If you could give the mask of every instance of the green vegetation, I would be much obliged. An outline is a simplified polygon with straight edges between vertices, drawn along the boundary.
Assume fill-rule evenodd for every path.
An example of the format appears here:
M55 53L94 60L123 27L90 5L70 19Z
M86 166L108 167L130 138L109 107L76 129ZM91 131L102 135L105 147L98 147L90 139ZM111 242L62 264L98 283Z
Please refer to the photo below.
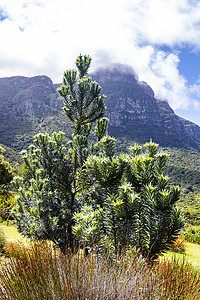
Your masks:
M0 147L4 149L5 151L3 153L4 159L9 162L12 167L14 172L17 167L18 166L23 163L23 161L20 155L21 154L8 147L4 145L0 144Z
M41 239L49 239L58 244L64 253L67 245L74 248L74 237L72 233L73 215L80 205L76 198L78 190L76 184L77 169L82 167L83 163L87 156L88 146L87 141L91 130L91 126L94 121L102 117L105 110L104 99L106 97L100 95L101 89L96 82L92 82L90 78L86 76L91 60L88 56L79 56L76 63L79 73L79 77L77 80L77 70L70 70L65 72L63 80L63 84L59 89L60 94L64 97L64 111L74 125L74 132L70 150L67 152L62 142L63 137L63 133L54 133L52 138L47 134L38 134L35 139L35 145L30 146L28 152L24 151L24 156L25 162L30 174L29 181L24 182L22 178L15 178L15 187L19 190L18 204L15 211L15 219L19 231L28 236L35 236ZM27 184L29 188L27 191Z
M158 149L158 145L151 142L147 143L143 146L135 146L131 148L129 154L118 154L115 150L115 139L107 135L108 119L103 117L105 110L105 96L101 96L101 87L86 76L92 59L88 56L79 56L76 61L77 70L67 70L64 74L63 85L57 90L64 99L64 112L73 124L73 130L72 139L67 150L63 144L63 133L53 133L52 137L48 134L37 133L34 144L30 146L28 151L22 151L28 172L27 179L16 177L14 181L14 186L18 192L17 203L14 213L15 221L18 229L24 236L50 240L59 246L64 254L68 248L86 246L99 252L106 251L114 256L123 251L127 247L131 246L150 261L155 259L170 247L176 238L183 224L180 212L176 206L180 192L177 187L170 187L168 178L164 174L165 167L168 155ZM96 141L89 144L88 140L94 123L96 123L94 130Z
M191 150L171 148L166 148L167 152L171 154L167 162L166 173L170 176L170 180L171 184L177 184L181 187L182 191L178 205L185 214L188 219L196 220L200 220L200 160L200 153L195 150Z
M6 187L11 181L13 177L13 171L9 163L10 162L5 161L5 160L2 154L0 156L0 190L1 192L6 189ZM3 152L4 150L0 145L0 152Z
M7 220L11 215L11 211L12 209L16 204L14 197L14 196L11 192L7 191L4 190L0 195L0 219Z
M181 252L173 251L168 251L168 252L164 254L164 259L165 258L170 260L173 261L174 257L176 260L183 261L187 261L188 263L189 264L194 267L198 270L199 273L200 269L200 255L199 257L200 249L200 245L192 243L186 242L185 245L185 250ZM162 260L163 258L162 256L160 259Z
M170 190L168 183L168 179L163 175L163 171L167 157L166 154L158 151L158 145L152 143L147 143L143 146L136 146L132 148L130 155L124 155L116 156L113 148L113 144L107 143L110 147L106 156L90 156L85 163L85 168L86 176L84 173L83 187L89 184L90 206L84 206L81 211L75 214L76 225L74 231L81 241L89 244L92 240L101 247L107 243L110 249L119 250L130 244L140 250L145 257L151 260L156 258L159 254L168 249L177 235L179 230L182 226L182 221L179 212L174 205L179 197L179 191L175 186ZM101 142L104 146L104 138ZM108 141L113 143L113 139Z
M186 186L192 191L192 186L194 186L198 187L200 184L200 154L199 152L195 150L191 150L171 148L167 148L167 152L168 150L170 154L170 159L168 162L168 170L170 173L172 178L181 185Z
M36 117L30 115L26 116L22 115L7 121L3 126L1 126L0 134L1 138L0 141L3 145L4 144L18 152L22 150L26 145L30 145L32 142L34 134L35 134L39 131L39 127L38 120Z
M14 202L12 194L9 190L9 185L14 175L13 170L11 166L8 161L5 160L3 155L1 153L0 155L0 218L6 218L9 214L9 212L12 205L13 207ZM4 152L5 150L0 145L0 152Z
M188 226L187 226L185 231L184 232L184 236L187 241L191 243L193 243L200 244L200 226L194 226L190 225Z
M6 238L4 232L3 233L2 229L0 229L0 253L4 252L3 251L4 246L6 245Z
M186 250L185 252L187 261L192 265L200 270L200 255L199 257L200 249L200 245L192 243L186 243Z

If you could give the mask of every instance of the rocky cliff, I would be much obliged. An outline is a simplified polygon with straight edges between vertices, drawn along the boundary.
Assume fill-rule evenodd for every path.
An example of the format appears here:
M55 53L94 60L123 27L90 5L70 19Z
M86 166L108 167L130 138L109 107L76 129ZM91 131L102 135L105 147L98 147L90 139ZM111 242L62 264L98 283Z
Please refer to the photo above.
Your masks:
M200 127L193 123L183 119L176 115L169 105L167 101L163 101L155 98L153 90L144 82L139 82L133 70L125 66L116 64L109 68L99 69L93 74L93 78L102 86L103 92L107 97L106 105L107 107L106 113L110 120L109 127L110 134L117 136L125 136L133 140L144 143L151 138L155 141L164 146L190 147L199 148L200 142Z
M99 69L91 75L92 79L97 81L101 85L103 92L107 97L106 102L107 109L106 114L110 120L109 125L109 134L119 138L121 137L143 143L151 139L163 146L171 146L200 149L200 127L192 123L177 116L170 107L168 103L155 98L153 90L144 82L139 82L135 73L129 66L124 66L116 63L108 68ZM51 79L46 76L37 76L30 78L18 76L7 78L0 78L0 143L19 150L31 142L32 136L39 131L46 131L61 130L66 132L66 136L70 138L72 130L71 125L65 116L62 112L63 103L55 89L59 86L52 83Z

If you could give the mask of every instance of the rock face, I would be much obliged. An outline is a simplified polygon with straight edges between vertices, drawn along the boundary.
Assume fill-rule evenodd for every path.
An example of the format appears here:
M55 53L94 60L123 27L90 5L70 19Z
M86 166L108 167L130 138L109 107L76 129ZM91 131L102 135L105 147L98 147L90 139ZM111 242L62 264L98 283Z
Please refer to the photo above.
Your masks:
M139 82L136 75L131 67L118 64L114 64L108 68L99 69L91 75L92 79L98 82L101 86L103 90L103 94L107 95L106 102L107 109L106 114L109 119L109 134L117 137L121 137L143 143L151 139L163 146L171 146L200 149L200 127L195 124L181 118L174 114L168 103L155 98L153 90L144 82ZM7 78L0 78L0 143L19 149L28 143L33 135L42 129L44 124L48 124L52 123L55 130L62 130L66 131L63 124L66 122L61 113L63 104L61 99L56 91L57 85L52 84L51 79L46 76L37 76L30 78L18 76ZM70 131L65 134L71 136ZM46 126L44 129L48 131Z
M191 147L199 149L200 141L200 127L193 123L183 119L176 115L169 105L167 101L163 101L155 98L153 90L144 82L139 82L134 72L127 68L123 69L123 66L116 64L111 69L107 68L97 70L93 75L93 78L103 87L103 92L107 97L106 104L107 108L106 113L110 121L109 124L109 133L115 136L125 136L133 140L143 143L147 141L151 138L155 141L164 146Z
M30 78L19 76L4 78L0 78L0 143L4 144L9 147L13 148L18 151L25 147L32 142L33 137L37 132L41 131L40 126L41 120L48 116L55 115L57 111L52 104L58 96L51 79L46 76L37 76Z
M111 127L119 127L122 129L128 129L131 125L131 127L141 125L151 125L162 126L162 117L158 112L159 108L153 92L149 86L146 83L137 81L134 74L130 74L120 73L117 69L113 69L110 71L106 69L97 71L93 76L97 82L101 85L103 89L103 93L107 94L107 99L106 103L107 109L106 113L109 118Z
M51 79L46 76L38 76L30 78L23 77L19 76L14 77L6 78L0 78L0 116L1 120L8 120L16 117L20 115L31 115L39 118L45 115L50 112L50 104L52 97L57 93L53 86Z

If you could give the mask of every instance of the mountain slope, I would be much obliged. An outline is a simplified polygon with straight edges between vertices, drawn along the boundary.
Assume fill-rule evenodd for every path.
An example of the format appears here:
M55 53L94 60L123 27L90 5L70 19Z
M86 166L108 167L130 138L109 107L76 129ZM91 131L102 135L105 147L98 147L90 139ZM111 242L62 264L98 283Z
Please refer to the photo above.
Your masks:
M106 103L107 107L106 113L110 120L109 125L110 134L117 136L125 136L131 140L134 140L142 144L151 138L163 146L172 146L188 148L193 147L200 150L200 127L175 115L175 114L166 101L155 99L153 90L144 82L138 82L134 73L131 69L116 64L110 69L101 69L94 74L93 76L98 83L103 87L103 91L107 98L108 99Z
M102 87L103 93L107 96L106 101L107 108L106 113L109 119L109 134L121 139L143 143L151 139L163 146L168 146L200 149L200 127L175 115L167 102L155 98L154 93L150 86L143 82L139 82L134 72L130 67L118 64L114 64L108 68L99 69L91 75L92 79L97 81ZM50 133L61 130L66 133L66 140L71 137L72 129L72 125L62 111L63 103L55 89L59 86L52 83L51 79L46 76L37 76L30 78L18 76L7 78L0 78L0 143L19 151L31 143L34 134L46 131Z

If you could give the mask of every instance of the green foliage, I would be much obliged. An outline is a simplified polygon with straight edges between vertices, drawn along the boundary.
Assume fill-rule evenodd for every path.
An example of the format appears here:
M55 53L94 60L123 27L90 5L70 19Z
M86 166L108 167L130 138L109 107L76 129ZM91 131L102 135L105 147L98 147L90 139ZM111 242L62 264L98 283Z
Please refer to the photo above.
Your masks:
M98 141L102 141L100 140L105 136L107 132L108 122L109 121L108 118L103 117L102 119L98 119L97 122L94 133L98 140Z
M84 129L84 124L92 123L96 120L102 117L105 111L105 107L104 102L105 96L100 96L101 88L97 83L92 81L90 77L86 77L91 60L90 56L82 56L80 55L77 59L76 63L79 73L79 77L77 81L77 70L69 70L64 73L63 84L58 90L60 94L64 99L64 110L69 119L74 123L75 133L76 134L80 135Z
M106 97L100 95L101 89L97 83L91 81L91 78L86 77L91 59L89 56L79 56L77 59L76 63L78 70L68 70L64 73L63 84L58 90L62 97L65 105L64 109L65 113L72 122L74 127L73 139L69 144L70 148L68 152L63 145L63 133L53 133L52 138L46 133L41 133L35 136L34 145L29 146L29 151L23 151L23 157L28 169L28 173L25 181L21 178L15 178L14 183L15 187L18 191L17 204L14 213L17 226L20 232L29 237L33 236L42 239L48 239L58 244L64 253L67 245L71 248L74 246L74 237L72 232L73 220L73 215L79 206L79 201L76 196L77 192L76 180L77 170L81 168L89 153L88 140L92 127L92 123L102 117L105 110L104 99ZM76 77L79 71L79 78Z
M103 209L101 208L95 210L90 206L84 205L81 209L81 211L74 214L74 218L76 222L76 224L73 228L73 232L76 237L80 242L82 244L86 247L91 247L91 246L96 244L99 239L99 226L102 222L104 218L103 213Z
M10 216L11 218L11 212L12 208L16 205L15 199L13 193L10 192L5 190L5 191L2 192L0 196L0 218L4 219L2 220L7 220Z
M105 103L104 105L105 96L101 96L101 88L96 82L92 81L90 77L86 77L91 61L90 57L85 55L85 56L80 55L76 61L76 65L79 70L67 70L64 74L63 80L63 84L58 90L59 94L63 97L64 105L64 111L67 116L73 124L74 128L72 148L72 157L74 165L75 172L77 168L82 166L84 162L88 155L88 137L91 131L92 125L95 121L99 119L104 115L105 109ZM79 77L77 79L77 73L79 73Z
M5 122L3 126L0 130L0 143L4 144L13 149L19 153L24 147L26 147L32 143L33 137L40 129L38 120L39 119L34 116L30 115L26 116L25 115L21 115L14 118L12 118Z
M3 249L6 244L6 239L3 231L0 229L0 253L4 252L3 251Z
M185 228L187 229L184 232L184 237L188 242L193 243L200 244L200 226L193 226L191 225Z
M0 191L8 184L10 183L13 177L13 171L9 163L10 162L5 161L4 157L1 153L0 156ZM4 150L0 145L0 151L3 152Z
M34 138L35 145L31 145L28 152L23 150L23 156L27 167L29 171L30 180L26 181L19 177L16 177L14 181L14 185L19 194L16 200L17 204L14 213L16 224L19 231L28 237L34 236L41 239L48 239L58 243L61 247L65 247L66 243L72 243L72 239L73 239L71 230L73 213L77 204L74 199L74 193L72 187L72 183L73 179L72 175L73 167L70 159L66 155L66 150L62 143L63 133L54 133L52 138L47 134L39 134Z
M6 219L7 219L10 213L10 210L14 203L13 198L13 196L9 190L9 185L14 175L13 169L8 161L5 160L3 155L1 153L0 156L0 217ZM5 150L0 145L0 152L4 152Z
M179 198L180 192L177 186L170 188L168 177L164 176L165 167L168 155L166 153L158 151L158 145L151 142L145 144L143 148L137 146L131 149L132 156L130 159L130 164L127 173L127 178L134 188L134 189L139 195L137 206L138 223L135 237L137 241L137 245L144 255L151 258L156 258L158 254L169 249L170 246L176 238L183 224L180 212L175 205Z
M129 155L117 154L115 150L116 140L107 135L108 118L102 118L105 111L105 96L101 96L101 86L86 76L91 62L91 57L80 55L76 61L77 70L68 70L64 73L63 84L58 90L64 101L64 112L73 124L74 131L67 152L63 144L63 133L53 133L52 138L47 134L41 133L35 136L34 145L29 146L29 151L23 151L24 160L28 169L26 180L18 177L14 180L15 187L18 191L17 204L14 215L18 229L25 235L29 237L33 236L42 239L48 239L58 244L64 253L67 242L71 249L78 242L97 249L107 251L115 255L128 246L132 246L150 260L156 259L160 253L166 251L176 238L182 225L182 220L180 212L175 205L179 198L179 189L175 187L170 188L169 181L164 172L168 155L158 151L158 145L152 142L147 143L143 146L135 146L131 148ZM94 122L96 122L94 133L97 139L97 143L92 142L89 147L89 138Z
M3 155L5 160L8 161L14 170L14 172L16 172L16 168L21 164L23 163L23 160L21 158L19 153L8 147L4 145L0 145L4 150L5 148L5 151L3 151Z
M195 150L191 150L171 148L167 148L168 153L170 153L170 158L167 163L167 171L170 172L170 175L173 181L180 182L178 183L182 186L192 185L190 186L199 186L200 182L200 154L199 152Z
M85 175L82 174L82 186L87 186L89 190L89 200L85 201L93 206L94 211L90 223L90 227L96 230L88 232L88 224L80 221L80 214L85 221L88 215L87 210L91 210L90 206L75 216L76 226L84 237L88 236L88 241L97 240L100 247L109 247L109 251L116 252L130 244L141 252L143 256L151 260L157 258L159 254L169 249L178 236L180 229L183 225L181 214L175 205L179 198L180 192L178 187L170 187L168 178L164 174L165 167L168 156L166 153L158 151L158 145L152 142L147 143L143 146L136 146L130 149L131 155L116 155L114 151L114 140L109 137L104 137L99 143L99 155L93 155L89 156L85 164L84 169ZM103 218L96 218L95 214L99 215L99 206L101 209L101 214ZM98 231L98 239L95 238Z
M200 153L195 150L191 150L171 148L166 149L170 156L167 162L167 166L166 170L167 174L171 177L169 179L171 184L178 184L181 188L182 191L178 203L178 205L184 213L186 218L193 220L200 220L200 203L199 199L200 193Z

